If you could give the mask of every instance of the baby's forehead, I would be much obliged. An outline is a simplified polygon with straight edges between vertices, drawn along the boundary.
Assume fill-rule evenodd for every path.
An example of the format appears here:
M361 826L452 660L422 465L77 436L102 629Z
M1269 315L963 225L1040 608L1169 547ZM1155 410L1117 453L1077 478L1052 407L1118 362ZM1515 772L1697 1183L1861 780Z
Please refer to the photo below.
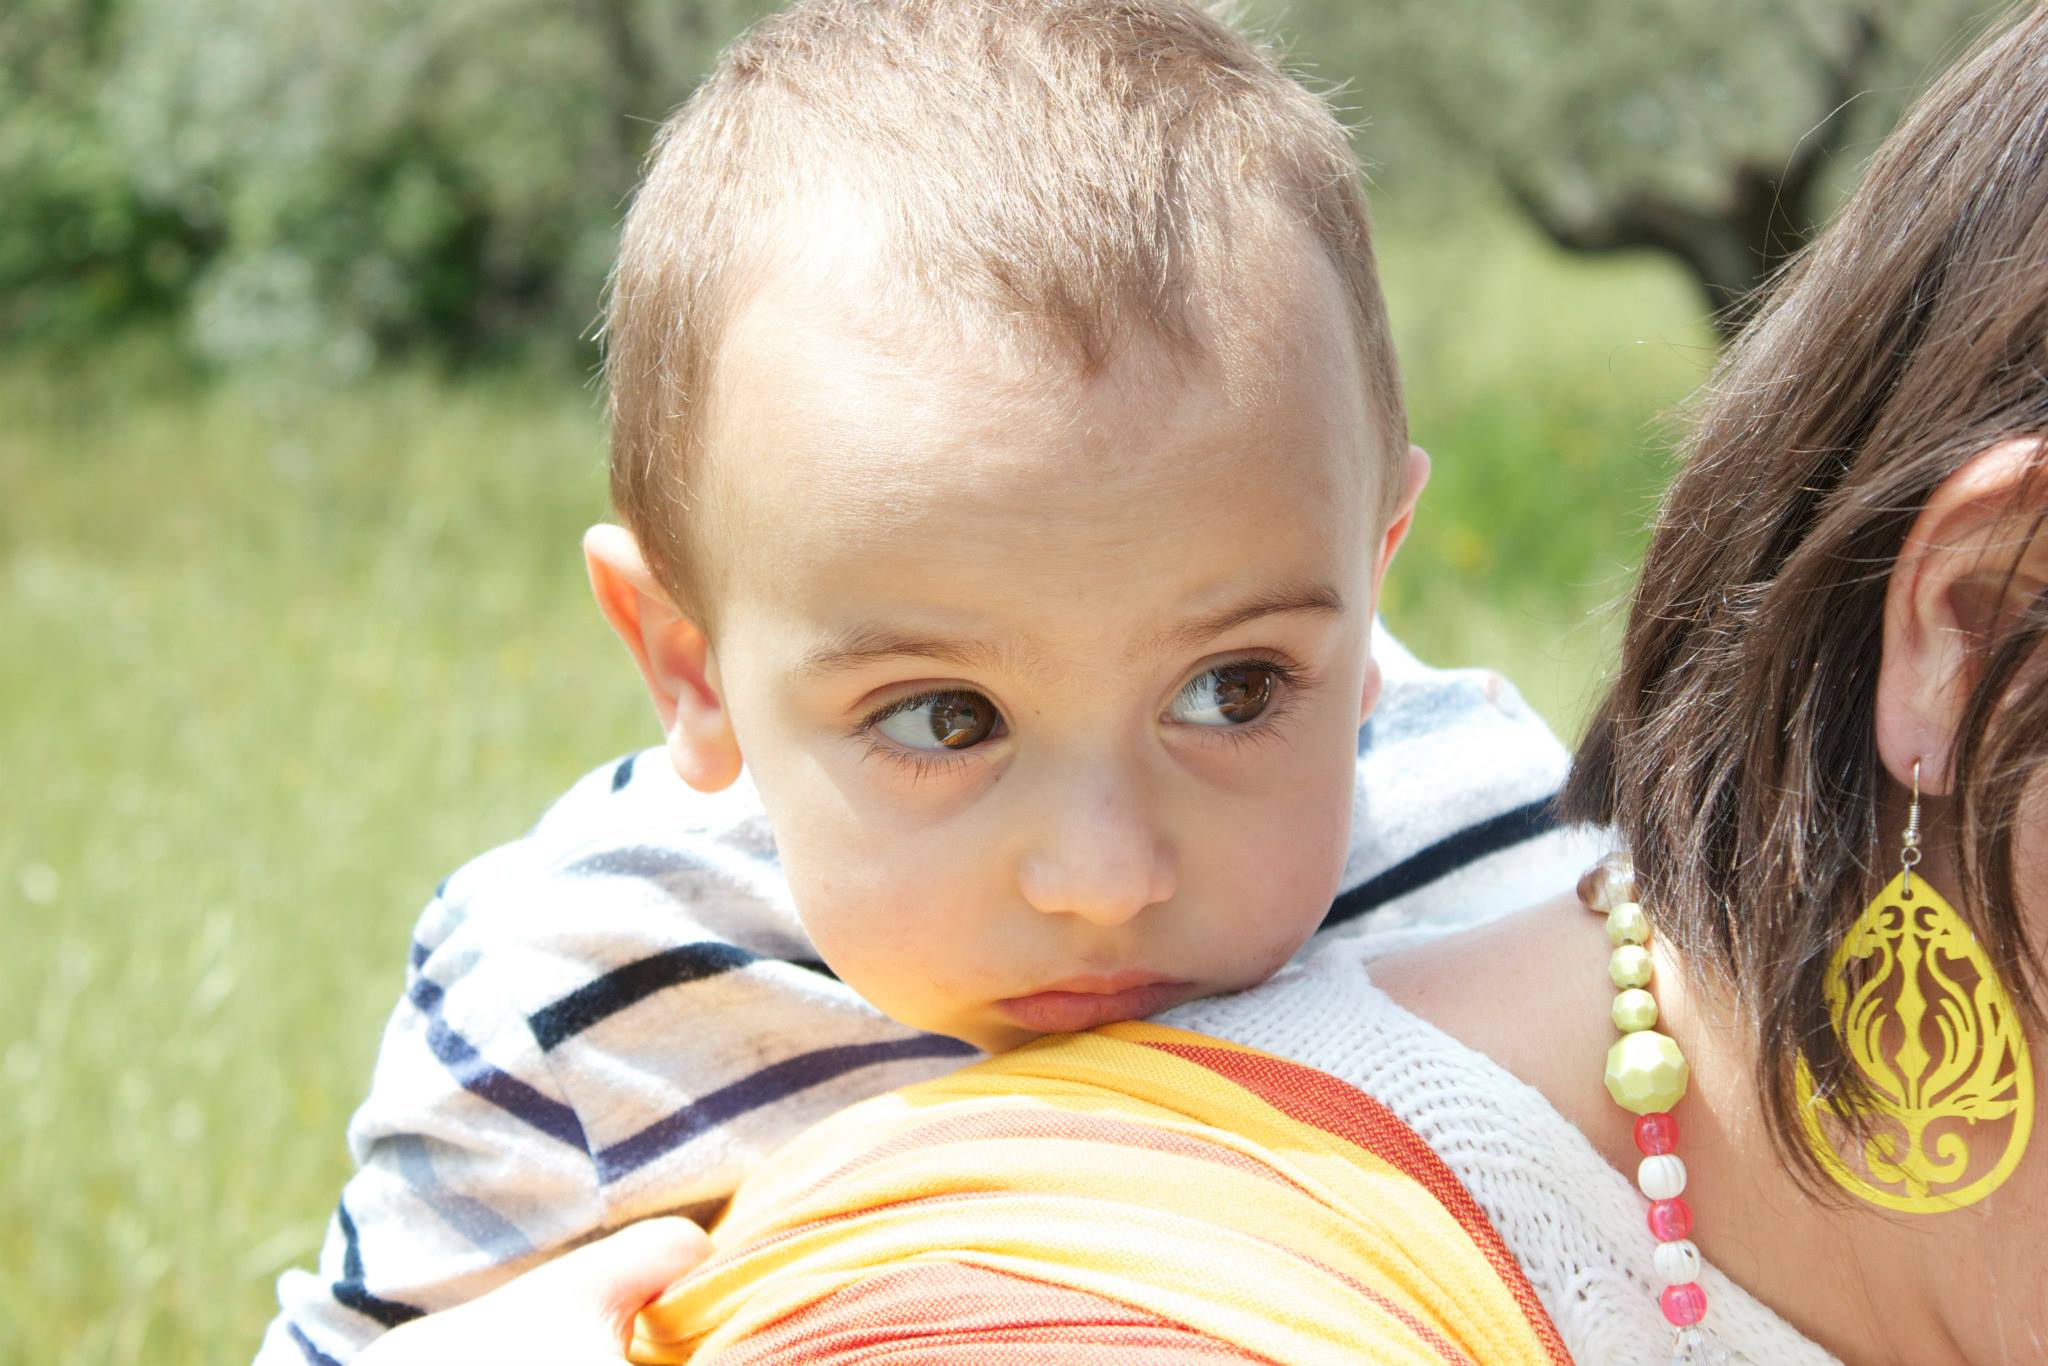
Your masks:
M825 211L826 222L795 220L729 316L710 369L710 444L716 444L719 415L772 412L829 426L872 407L871 397L889 390L890 443L912 439L943 417L948 425L1074 424L1108 404L1131 410L1188 403L1191 392L1226 407L1255 407L1305 377L1365 404L1357 337L1336 270L1312 233L1281 219L1241 233L1238 248L1191 278L1172 325L1147 325L1141 308L1104 309L1122 320L1106 339L1090 337L1076 318L1005 314L982 301L920 283L918 263L894 258L886 237L839 204Z
M725 573L819 584L869 583L885 594L896 579L938 576L981 583L991 599L1011 581L1075 572L1084 593L1090 566L1136 565L1135 547L1168 533L1175 545L1141 571L1155 580L1181 572L1176 558L1200 561L1207 537L1236 538L1255 520L1272 541L1296 536L1304 546L1365 544L1380 461L1341 294L1324 288L1310 260L1278 263L1261 279L1219 288L1194 339L1136 335L1092 370L1046 338L879 288L855 271L778 272L731 321L713 378L699 474L715 491L713 525L696 527Z

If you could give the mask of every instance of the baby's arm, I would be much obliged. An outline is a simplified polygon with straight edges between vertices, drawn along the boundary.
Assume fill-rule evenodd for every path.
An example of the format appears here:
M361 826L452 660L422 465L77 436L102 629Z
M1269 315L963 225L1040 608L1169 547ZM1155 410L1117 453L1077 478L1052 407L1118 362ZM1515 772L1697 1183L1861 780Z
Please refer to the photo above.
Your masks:
M350 1146L359 1166L334 1211L317 1274L293 1270L279 1281L281 1309L257 1358L261 1366L348 1361L369 1341L416 1314L470 1301L536 1263L608 1230L663 1212L706 1217L759 1158L826 1112L957 1064L973 1050L892 1025L817 968L793 918L757 803L743 790L709 800L686 791L651 753L649 762L608 767L576 786L527 837L479 859L445 883L419 922L403 995L387 1028L369 1096L350 1124Z
M352 1119L348 1141L358 1165L330 1220L317 1274L293 1269L279 1283L281 1312L271 1325L257 1359L261 1366L347 1361L380 1334L429 1312L473 1299L537 1261L603 1228L605 1203L580 1116L522 1015L506 994L510 950L467 944L459 908L438 895L422 920L404 993L387 1026L369 1095Z

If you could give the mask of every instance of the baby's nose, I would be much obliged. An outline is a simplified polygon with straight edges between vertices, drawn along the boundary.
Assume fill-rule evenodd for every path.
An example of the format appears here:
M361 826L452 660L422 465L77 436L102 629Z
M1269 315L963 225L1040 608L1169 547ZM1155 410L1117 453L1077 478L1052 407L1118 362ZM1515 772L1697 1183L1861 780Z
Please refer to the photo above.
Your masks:
M1172 846L1136 793L1110 790L1093 793L1089 799L1062 803L1058 814L1018 862L1018 884L1025 901L1045 913L1076 915L1102 926L1123 924L1148 907L1168 901L1177 891L1177 860Z

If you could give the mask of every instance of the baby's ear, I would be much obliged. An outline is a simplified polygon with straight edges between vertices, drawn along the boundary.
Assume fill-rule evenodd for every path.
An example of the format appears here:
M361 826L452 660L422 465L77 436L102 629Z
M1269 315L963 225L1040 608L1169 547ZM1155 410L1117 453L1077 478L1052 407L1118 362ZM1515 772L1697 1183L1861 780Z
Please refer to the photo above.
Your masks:
M2047 481L2040 442L2030 439L2003 442L1980 453L1938 485L1918 515L1892 568L1885 599L1882 653L1875 708L1878 749L1885 767L1901 785L1909 781L1916 759L1922 764L1921 788L1937 796L1950 790L1952 744L1987 654L2027 605L2048 589Z
M1430 458L1421 446L1410 444L1399 467L1400 487L1395 497L1381 541L1376 551L1373 573L1375 608L1383 577L1410 528L1418 501L1428 481L1431 470Z
M700 791L715 792L729 785L740 774L741 755L719 687L716 665L703 629L683 614L653 575L631 532L617 525L601 524L589 528L583 539L584 558L598 608L632 656L655 705L675 768L686 783Z

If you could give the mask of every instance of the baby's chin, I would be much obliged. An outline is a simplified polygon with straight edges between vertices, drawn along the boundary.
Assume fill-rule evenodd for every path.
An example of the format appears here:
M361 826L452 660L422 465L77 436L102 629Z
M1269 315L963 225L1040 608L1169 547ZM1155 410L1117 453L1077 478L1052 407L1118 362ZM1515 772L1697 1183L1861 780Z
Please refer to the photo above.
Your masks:
M990 1023L980 1023L942 1031L990 1054L1001 1054L1045 1036L1019 1027Z
M940 1024L917 1026L962 1040L989 1053L1001 1053L1047 1036L1081 1032L1121 1022L1148 1019L1186 1002L1243 990L1258 983L1254 980L1241 983L1202 984L1179 982L1150 984L1112 993L1050 991L999 1002Z

